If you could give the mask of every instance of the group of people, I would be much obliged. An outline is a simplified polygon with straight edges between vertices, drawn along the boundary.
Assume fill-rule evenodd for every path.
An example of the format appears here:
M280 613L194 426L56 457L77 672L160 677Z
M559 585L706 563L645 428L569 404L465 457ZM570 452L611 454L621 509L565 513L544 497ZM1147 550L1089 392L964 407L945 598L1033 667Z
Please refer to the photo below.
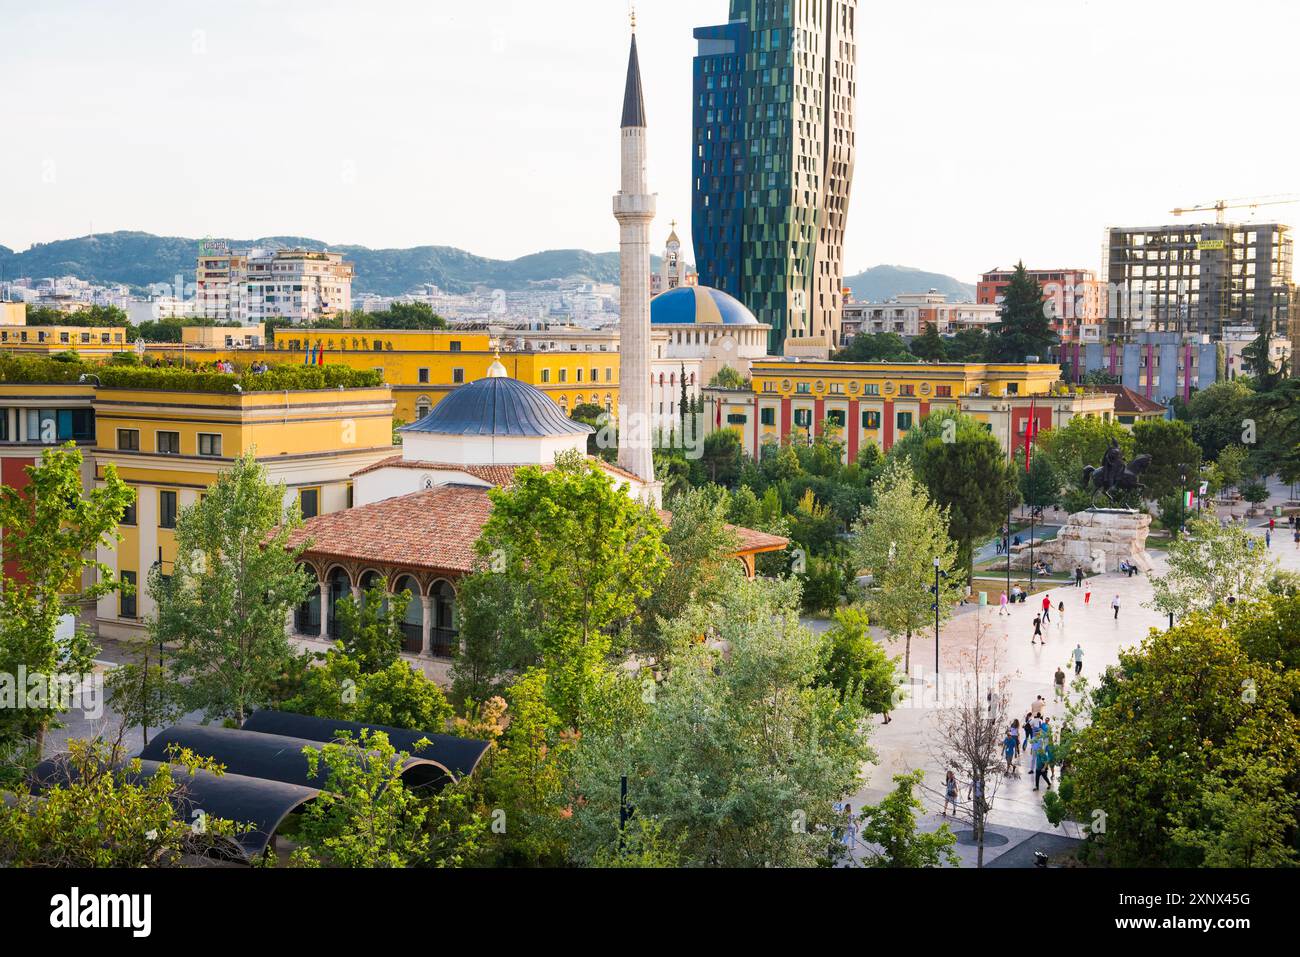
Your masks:
M1296 513L1288 516L1287 521L1288 526L1292 531L1292 537L1296 548L1300 551L1300 513ZM1273 533L1276 527L1276 519L1270 516L1268 527L1265 533L1266 548L1271 548Z
M1050 716L1044 714L1046 700L1039 694L1023 720L1013 719L1004 737L1005 775L1010 776L1019 774L1017 760L1023 754L1029 757L1029 770L1034 780L1034 791L1039 791L1041 781L1046 780L1049 789L1054 784L1053 769L1056 762L1056 753Z

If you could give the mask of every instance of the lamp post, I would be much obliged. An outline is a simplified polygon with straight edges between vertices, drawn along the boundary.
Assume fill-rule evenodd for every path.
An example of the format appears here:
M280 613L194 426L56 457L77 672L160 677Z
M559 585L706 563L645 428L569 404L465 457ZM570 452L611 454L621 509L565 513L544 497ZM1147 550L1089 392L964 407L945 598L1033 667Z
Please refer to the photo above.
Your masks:
M1179 499L1179 518L1178 527L1175 529L1174 536L1175 541L1179 539L1185 519L1186 504L1185 499L1187 484L1188 465L1181 464L1179 474L1180 478Z
M934 596L933 608L935 613L935 660L936 682L940 671L940 580L947 577L946 573L942 571L940 558L936 556L933 560L933 565L935 572L935 582L931 589Z

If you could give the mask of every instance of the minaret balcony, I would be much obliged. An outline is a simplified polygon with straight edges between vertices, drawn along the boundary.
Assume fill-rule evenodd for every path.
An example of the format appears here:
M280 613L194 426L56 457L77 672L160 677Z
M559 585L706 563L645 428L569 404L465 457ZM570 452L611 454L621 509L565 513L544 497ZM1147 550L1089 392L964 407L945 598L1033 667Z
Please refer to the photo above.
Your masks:
M633 194L621 192L614 196L613 209L615 217L644 217L653 218L656 212L657 198L656 194Z

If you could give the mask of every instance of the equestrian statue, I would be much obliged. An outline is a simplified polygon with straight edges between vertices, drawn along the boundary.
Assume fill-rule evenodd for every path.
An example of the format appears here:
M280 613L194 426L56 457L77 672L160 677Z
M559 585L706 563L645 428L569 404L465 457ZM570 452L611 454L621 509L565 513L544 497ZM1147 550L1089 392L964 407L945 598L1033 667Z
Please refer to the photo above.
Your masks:
M1133 491L1143 488L1139 480L1140 474L1150 466L1152 456L1145 454L1137 456L1131 463L1126 463L1117 440L1112 439L1099 467L1088 466L1083 469L1082 482L1084 488L1093 490L1095 503L1096 496L1103 493L1112 500L1116 491Z

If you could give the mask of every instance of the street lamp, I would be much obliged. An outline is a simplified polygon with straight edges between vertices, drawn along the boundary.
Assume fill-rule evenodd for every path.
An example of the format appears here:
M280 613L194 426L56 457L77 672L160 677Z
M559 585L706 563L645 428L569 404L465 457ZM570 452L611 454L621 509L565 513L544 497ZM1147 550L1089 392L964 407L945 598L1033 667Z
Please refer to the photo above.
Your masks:
M1188 465L1182 464L1179 471L1180 480L1179 511L1179 519L1178 526L1174 531L1174 540L1178 540L1185 520L1185 510L1186 506L1185 499L1187 483Z
M1010 552L1012 520L1012 512L1019 499L1018 495L1011 493L1007 499L1007 519L1003 541L1006 558L1006 594L1009 602L1011 593L1011 556Z
M936 681L937 682L940 669L939 653L940 649L940 578L947 578L947 574L941 570L941 559L936 556L933 560L933 565L935 572L935 583L931 589L934 599L932 607L935 613L935 659Z

